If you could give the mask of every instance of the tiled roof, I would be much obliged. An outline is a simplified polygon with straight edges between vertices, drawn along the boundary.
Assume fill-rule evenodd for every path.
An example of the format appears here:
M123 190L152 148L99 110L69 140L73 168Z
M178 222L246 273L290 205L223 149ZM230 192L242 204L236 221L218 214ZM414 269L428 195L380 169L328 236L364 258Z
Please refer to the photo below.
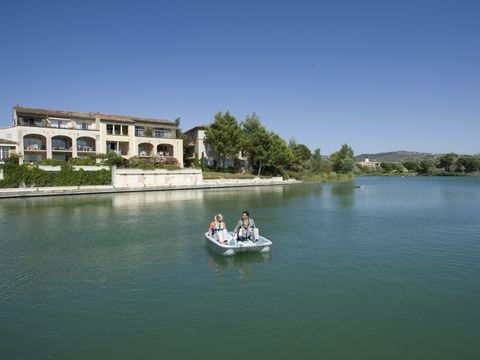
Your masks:
M208 125L201 125L197 126L186 131L183 133L186 134L192 132L196 130L205 130L210 126Z
M64 118L73 118L88 119L95 120L95 113L79 112L69 111L48 109L34 108L25 107L21 106L14 106L14 110L17 114L36 115L48 116Z
M158 123L175 126L175 122L163 119L145 118L135 116L117 115L107 114L96 112L80 112L59 110L36 108L25 107L21 106L15 106L14 109L18 114L35 115L49 116L54 117L80 119L87 119L94 120L96 116L104 120L124 122L131 123L139 122L150 123Z
M100 119L112 121L117 121L133 123L139 122L146 123L161 123L175 126L174 122L162 119L144 118L135 116L115 115L99 113L95 113Z

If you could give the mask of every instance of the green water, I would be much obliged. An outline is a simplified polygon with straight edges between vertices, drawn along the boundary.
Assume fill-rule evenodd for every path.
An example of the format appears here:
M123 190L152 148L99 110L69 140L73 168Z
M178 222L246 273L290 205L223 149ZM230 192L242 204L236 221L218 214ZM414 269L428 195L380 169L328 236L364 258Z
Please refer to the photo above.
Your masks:
M480 359L480 178L357 178L354 183L235 189L139 193L87 196L0 200L0 359L421 359ZM243 254L230 259L217 256L206 245L203 235L216 212L222 212L231 229L244 209L249 209L262 234L274 242L270 254ZM365 189L353 188L365 184Z

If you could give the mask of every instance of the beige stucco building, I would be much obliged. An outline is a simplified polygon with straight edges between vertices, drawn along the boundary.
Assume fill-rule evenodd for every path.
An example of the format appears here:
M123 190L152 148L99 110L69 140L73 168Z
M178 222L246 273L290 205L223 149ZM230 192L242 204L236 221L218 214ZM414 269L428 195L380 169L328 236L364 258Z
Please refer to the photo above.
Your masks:
M176 138L177 127L175 123L167 120L87 112L79 112L32 108L17 106L13 110L13 123L11 127L0 129L0 145L3 157L8 149L9 153L17 153L20 157L20 161L37 162L46 159L66 160L94 153L100 154L114 152L127 159L134 156L145 157L152 157L175 158L183 168L183 140Z
M207 153L206 148L204 142L207 125L195 127L185 132L184 131L185 151L185 166L191 166L195 161L207 158Z

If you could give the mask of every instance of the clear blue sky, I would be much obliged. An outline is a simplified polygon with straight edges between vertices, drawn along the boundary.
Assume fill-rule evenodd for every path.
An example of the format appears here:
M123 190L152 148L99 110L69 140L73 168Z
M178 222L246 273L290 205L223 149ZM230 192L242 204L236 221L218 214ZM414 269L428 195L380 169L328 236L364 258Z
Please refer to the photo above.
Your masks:
M263 124L287 140L294 138L311 149L320 148L322 154L331 154L347 142L357 154L401 150L433 152L480 153L480 1L422 1L320 1L237 1L141 1L49 1L1 0L0 8L0 126L10 126L14 105L174 119L180 117L182 130L212 122L216 112L229 110L239 122L254 111L259 115Z

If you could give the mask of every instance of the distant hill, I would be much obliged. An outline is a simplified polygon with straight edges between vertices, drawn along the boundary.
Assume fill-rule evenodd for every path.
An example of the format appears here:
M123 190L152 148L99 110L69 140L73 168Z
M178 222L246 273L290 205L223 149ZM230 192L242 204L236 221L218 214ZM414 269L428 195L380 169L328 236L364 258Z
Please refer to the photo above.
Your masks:
M387 162L394 162L415 161L429 159L435 160L439 158L445 154L436 154L416 152L406 151L396 151L394 152L389 152L369 154L361 154L354 157L355 161L364 161L367 157L370 161Z

